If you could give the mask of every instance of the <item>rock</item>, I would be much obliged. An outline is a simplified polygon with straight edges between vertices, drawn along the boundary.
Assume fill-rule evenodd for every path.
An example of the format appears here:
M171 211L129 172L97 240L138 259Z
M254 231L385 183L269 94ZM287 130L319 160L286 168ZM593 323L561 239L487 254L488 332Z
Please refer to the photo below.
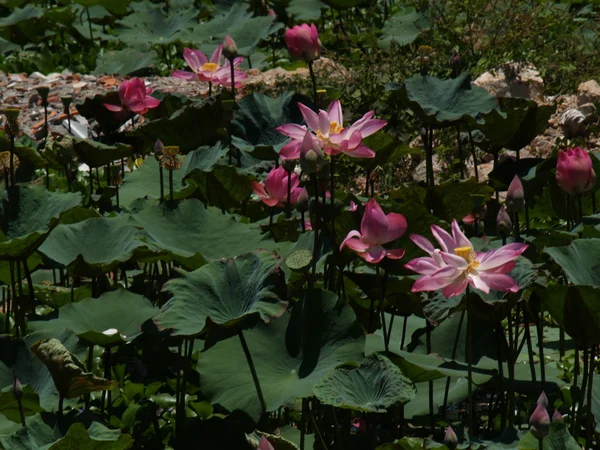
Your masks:
M560 125L566 137L574 137L583 135L585 133L586 125L585 123L586 119L585 115L577 109L568 109L568 110L564 112L560 120Z
M589 80L582 83L578 86L577 95L577 105L580 106L589 103L597 103L600 99L600 86L597 81L593 80Z
M579 111L588 119L594 116L596 112L596 106L592 103L585 103L579 107Z
M525 64L510 62L498 68L483 74L472 83L485 89L491 94L500 97L531 98L539 103L544 103L544 89L543 80L533 64Z

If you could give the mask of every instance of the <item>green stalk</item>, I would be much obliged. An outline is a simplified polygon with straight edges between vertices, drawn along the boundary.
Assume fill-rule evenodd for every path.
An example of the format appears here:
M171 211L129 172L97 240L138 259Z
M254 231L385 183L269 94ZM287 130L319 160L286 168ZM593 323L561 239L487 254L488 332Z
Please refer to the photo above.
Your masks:
M465 310L462 310L460 318L459 323L455 337L451 358L454 360L456 359L456 355L460 338L460 336L465 315ZM447 409L449 392L451 380L451 377L447 377L444 395L443 406L442 408L443 418L445 421L447 418Z
M311 220L311 224L313 229L314 237L312 267L312 278L314 279L316 276L316 267L319 250L318 231L318 222L317 213L319 200L318 193L318 182L316 174L311 174L314 192L314 213Z
M457 137L458 151L459 155L460 167L460 173L461 179L465 179L465 164L463 154L462 144L460 138L460 126L456 124Z
M431 432L434 436L435 432L435 426L434 403L433 380L430 379L428 389L429 399L429 412ZM430 323L426 318L426 336L427 354L431 354L432 349L431 337L432 327Z
M237 332L244 352L250 369L253 380L257 394L261 407L261 412L262 414L266 413L267 409L263 394L258 377L254 363L246 341L242 331Z
M173 169L169 169L169 191L170 201L173 202L174 200L174 190L173 173Z
M541 389L543 392L545 389L545 385L546 379L545 370L544 347L543 342L544 344L544 338L543 334L544 330L544 315L543 304L541 305L539 321L537 321L538 341L540 360L541 384L542 384Z
M10 180L10 184L12 188L16 185L15 176L14 160L15 148L15 139L14 134L13 136L11 132L10 139L10 147L9 164Z
M160 201L163 202L164 200L164 173L163 168L161 164L159 164L159 171L160 191Z
M307 409L308 410L308 414L316 434L319 439L320 442L323 450L327 450L328 448L323 437L321 432L318 426L317 425L316 421L309 405Z
M466 348L466 352L468 367L468 419L469 433L472 437L474 433L473 422L474 424L473 391L473 378L472 357L473 359L472 350L472 315L469 298L467 296L467 325Z
M313 61L308 61L308 63L309 71L312 83L313 104L316 106L317 104L317 87L316 78L313 67Z
M589 373L589 379L587 393L587 415L588 421L586 425L586 448L590 449L593 448L592 443L592 439L593 435L592 430L594 419L592 411L592 396L593 382L596 347L597 346L593 345L590 350Z
M292 172L290 169L287 174L287 195L286 210L285 217L290 219L291 215L291 178Z
M407 325L408 319L409 316L405 315L404 317L402 334L400 350L403 350L405 345L405 341L407 329Z

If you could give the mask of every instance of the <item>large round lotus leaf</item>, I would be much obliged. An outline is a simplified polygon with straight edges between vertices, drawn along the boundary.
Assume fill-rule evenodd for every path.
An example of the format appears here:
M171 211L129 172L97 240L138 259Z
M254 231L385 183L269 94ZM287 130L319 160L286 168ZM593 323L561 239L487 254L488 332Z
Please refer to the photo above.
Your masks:
M261 93L254 93L243 98L238 104L238 109L232 122L232 133L237 139L233 142L239 149L247 153L255 160L276 160L278 152L289 139L275 129L282 125L291 123L302 124L303 119L298 106L298 102L308 105L312 104L310 100L302 95L288 91L275 98L267 96Z
M191 29L198 26L195 17L199 11L193 7L189 8L170 9L169 13L165 13L161 5L151 5L146 2L132 4L133 13L125 17L117 23L117 38L130 46L153 44L151 45L168 45L178 42L186 33L186 29Z
M145 49L131 47L121 50L108 50L99 55L96 63L95 74L110 74L127 75L148 68L154 68L158 62L158 58L156 52L146 47Z
M157 139L161 140L165 145L178 146L183 155L204 145L214 145L221 137L220 132L227 122L229 114L220 99L211 98L211 99L184 107L167 118L161 118L147 122L137 128L129 134L141 140L136 147L138 151L148 152L153 149Z
M326 7L325 3L324 3L319 0L290 0L286 8L287 15L299 23L304 22L310 22L319 20L321 16L321 9Z
M73 143L74 149L77 154L82 161L92 168L97 168L106 165L122 158L127 158L133 155L133 148L129 145L118 143L114 146L106 145L90 139L74 139Z
M429 405L429 382L421 382L416 384L418 395L404 406L405 418L410 419L421 416L426 416L430 414ZM466 377L453 377L450 381L450 387L448 395L448 404L452 405L464 401L468 396L468 382ZM447 378L444 377L433 381L434 415L443 406L444 401Z
M0 391L0 415L3 415L13 422L20 423L21 418L20 415L19 404L12 391L12 385L10 385ZM29 386L25 386L22 393L21 402L25 416L29 416L42 411L39 402L39 397L35 391ZM0 371L7 371L3 367Z
M96 277L113 270L120 264L131 259L136 248L146 245L140 240L141 234L140 230L128 224L121 217L111 218L100 217L102 218L91 218L78 223L67 225L61 224L54 229L39 249L40 253L57 263L72 270L80 276Z
M112 430L107 428L99 422L92 422L88 429L81 423L75 423L69 427L65 435L61 436L59 429L50 420L47 424L40 414L27 419L25 428L21 428L9 436L0 438L0 444L7 450L71 450L75 449L98 450L126 450L132 447L133 440L130 436L117 430Z
M543 450L580 450L581 446L577 442L570 434L566 424L562 422L552 422L550 425L550 430L548 435L543 440ZM529 431L518 443L518 450L537 450L540 448L538 439Z
M44 9L27 3L23 8L17 8L13 10L11 14L0 19L0 37L1 37L21 46L36 42L46 33L50 31L50 24L43 18L44 14Z
M229 149L219 143L211 147L203 146L185 156L181 170L185 182L198 188L198 192L206 201L209 205L218 207L223 210L239 207L241 203L252 194L252 179L245 173L254 171L257 160L244 151L241 151L240 168L229 164ZM272 167L272 162L267 163L263 161L263 167ZM233 160L237 165L237 157Z
M74 303L69 303L58 310L58 318L46 321L34 321L30 322L31 329L35 331L42 330L60 330L69 329L82 339L97 345L107 345L131 341L141 334L141 326L147 320L155 316L158 311L145 297L120 289L105 293L97 298L90 298Z
M282 315L287 305L287 301L282 301L274 290L282 281L283 273L279 268L279 261L272 252L248 253L239 257L208 264L192 272L180 271L181 277L169 281L163 288L173 296L163 307L154 320L159 328L170 330L173 335L186 336L198 335L212 326L241 329L252 327L260 320L266 323Z
M422 75L416 75L406 80L404 84L399 87L401 96L422 121L431 126L438 127L448 126L468 118L479 122L485 114L489 113L493 110L500 110L496 97L489 94L485 89L471 84L468 73L463 73L458 78L445 80L430 76ZM395 86L390 86L392 90L399 89Z
M76 104L78 112L89 120L93 119L98 122L101 131L108 133L113 132L119 128L122 123L129 119L130 116L122 114L116 114L104 107L104 103L118 105L120 102L118 91L114 90L102 94L98 94L92 97L86 97L84 101Z
M14 149L15 155L19 158L21 165L28 164L35 168L39 168L47 166L47 163L41 155L31 146L34 144L23 139L15 140L15 147ZM6 132L4 130L0 130L0 151L10 151L10 139L6 136Z
M493 195L494 191L491 187L477 182L475 178L471 178L467 180L458 182L450 181L434 187L429 190L425 200L425 204L434 215L449 222L456 218L462 217L471 212L473 205L470 195L480 195L484 196L483 201L486 202Z
M148 157L144 161L140 168L129 174L125 177L123 183L119 188L119 197L121 205L130 205L133 201L141 198L156 199L160 199L160 185L159 162L153 157ZM183 180L185 173L184 168L173 171L173 182L174 198L177 200L188 197L195 190L195 186L188 185L184 185ZM164 192L165 198L169 198L168 177L168 171L163 169L163 176ZM186 161L190 155L186 155Z
M44 241L50 232L58 223L61 215L81 204L81 193L70 193L50 192L42 187L21 187L11 188L10 192L0 189L0 259L5 260L25 259L35 251ZM1 233L4 232L4 240Z
M286 314L268 324L259 323L254 329L245 331L244 335L258 375L268 411L273 411L284 405L291 405L297 398L312 396L314 385L340 364L356 362L362 359L364 338L351 307L337 305L337 296L327 291L314 290L305 300L308 314ZM218 343L199 356L197 369L200 373L201 389L212 403L218 403L230 410L240 409L255 417L260 416L260 407L246 358L238 339L229 339ZM300 346L295 344L302 341Z
M206 208L199 200L189 199L181 202L175 210L162 205L146 203L140 211L131 216L131 224L143 227L147 242L151 249L157 252L164 252L188 268L195 269L208 262L222 259L253 251L257 249L274 250L284 257L295 248L295 244L290 242L275 243L268 234L262 234L259 224L245 224L238 222L235 216L224 214L215 208Z
M600 250L600 239L580 239L573 241L570 245L563 247L550 247L545 249L544 252L550 255L562 268L569 281L574 284L595 286L600 287L600 260L598 257Z
M389 406L398 403L403 404L413 399L416 395L416 391L412 382L403 375L401 370L383 355L373 354L362 362L359 367L351 369L339 368L328 374L318 383L314 387L314 392L321 403L346 409L377 413L386 413Z
M218 12L211 20L202 22L193 26L190 30L185 32L185 40L197 43L202 43L210 41L221 41L226 35L230 35L237 45L239 54L243 56L247 56L252 55L260 41L281 28L281 24L274 21L274 18L270 16L261 16L253 17L252 13L248 10L248 4L241 2L234 2L230 9Z
M484 116L484 123L476 126L484 135L486 140L490 141L490 149L495 152L504 148L512 150L519 150L531 143L531 141L548 127L548 121L557 108L551 105L539 105L531 99L517 98L498 98L503 115L497 110L493 110Z
M401 46L409 45L415 41L421 33L430 29L430 25L427 19L422 13L418 12L412 7L402 9L387 20L382 30L382 35L378 43L379 47L385 49L389 49L394 41Z

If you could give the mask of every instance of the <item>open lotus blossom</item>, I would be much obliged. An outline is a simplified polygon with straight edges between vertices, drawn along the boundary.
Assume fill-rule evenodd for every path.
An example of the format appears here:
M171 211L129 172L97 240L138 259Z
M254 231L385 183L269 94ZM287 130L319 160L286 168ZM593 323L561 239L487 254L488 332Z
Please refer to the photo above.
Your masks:
M262 436L259 442L259 444L257 450L274 450L274 448L272 445L265 436Z
M202 51L186 48L184 50L184 58L192 72L181 70L173 71L172 76L188 81L198 81L231 86L231 73L230 64L227 59L223 65L223 49L222 44L219 44L211 56L210 61ZM241 86L241 80L247 78L247 74L237 68L243 61L244 57L238 57L233 59L235 83L235 87Z
M295 59L308 61L312 61L320 58L321 44L316 26L313 24L301 24L286 30L284 36L290 55Z
M584 149L578 148L572 148L559 152L556 173L556 180L558 185L565 191L570 194L580 194L590 190L596 185L596 176L590 155Z
M267 206L272 207L277 206L282 207L287 203L288 193L288 172L281 166L271 170L264 181L264 185L255 181L253 183L253 190ZM290 203L295 204L302 190L299 186L300 181L297 174L293 173L289 179L290 185Z
M362 140L378 131L388 124L385 120L373 119L374 111L370 111L349 127L343 128L343 114L341 104L338 99L329 104L328 111L320 110L318 114L299 102L298 105L302 115L307 125L315 134L319 144L327 154L332 156L343 153L353 157L366 158L371 158L375 156L374 152L363 144ZM306 132L306 127L295 124L288 124L277 127L277 131L293 139L280 151L280 157L288 159L295 159L299 157L303 138Z
M430 228L441 248L436 250L428 239L418 235L410 235L415 244L428 253L429 257L415 258L404 266L422 275L413 285L412 292L443 290L442 294L448 298L461 294L469 285L488 294L492 290L508 292L517 292L519 288L515 280L507 275L515 266L516 259L527 249L528 244L512 243L495 250L491 250L487 252L475 252L469 240L461 231L457 222L452 222L452 235L434 225Z
M106 102L104 105L108 110L119 113L118 112L130 111L139 114L143 114L149 110L158 107L161 101L153 97L149 96L153 91L151 87L146 87L144 81L139 78L134 78L130 80L124 80L119 87L119 98L122 105L107 104Z
M382 246L397 239L403 235L407 228L407 223L403 215L396 213L390 213L386 215L378 204L375 199L371 199L366 205L365 212L361 221L361 231L355 230L350 231L340 246L340 250L347 246L368 262L374 264L378 263L385 257L392 259L401 259L405 253L404 249L399 249L387 250Z

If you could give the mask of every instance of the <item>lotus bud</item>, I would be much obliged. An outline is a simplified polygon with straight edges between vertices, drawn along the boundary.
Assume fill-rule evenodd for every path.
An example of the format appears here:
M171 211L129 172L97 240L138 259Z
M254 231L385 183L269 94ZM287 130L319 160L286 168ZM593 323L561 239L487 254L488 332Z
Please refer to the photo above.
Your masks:
M277 18L277 15L273 9L270 9L268 12L268 16Z
M10 136L14 137L18 136L19 132L19 127L18 118L20 113L20 109L16 108L8 108L3 111L7 120L5 128L6 133Z
M157 140L154 147L154 155L157 160L160 160L161 158L164 154L164 149L165 149L164 145L160 139L157 139Z
M552 417L552 422L561 422L563 421L563 417L559 410L555 410L555 411Z
M46 86L43 86L36 89L42 100L42 106L47 106L48 104L48 97L50 90L50 88Z
M445 433L444 440L445 445L451 450L455 450L457 448L458 444L458 440L457 436L455 432L451 426L448 426Z
M512 222L509 215L504 206L502 206L499 211L496 220L496 222L499 232L505 235L509 235L513 229Z
M556 180L558 185L566 192L570 194L580 194L591 190L596 185L596 176L591 158L588 152L578 147L559 152L556 173Z
M13 373L14 379L12 387L12 393L15 398L15 399L19 400L22 396L23 392L23 390L22 386L20 382L16 377Z
M284 35L286 44L290 55L295 59L309 61L314 61L320 57L321 49L321 41L320 43L318 32L314 24L303 24L286 30Z
M358 206L354 201L350 201L348 210L351 212L356 212L358 210Z
M274 450L274 448L267 438L264 436L262 436L259 442L259 444L257 448L257 450Z
M544 391L542 391L537 401L537 405L541 405L545 407L549 406L548 405L548 399Z
M222 48L222 51L224 55L227 59L231 60L238 56L238 49L236 44L234 40L228 35L227 35L224 40Z
M548 435L550 428L550 418L546 409L542 404L538 404L536 408L531 417L529 422L531 426L531 432L538 440L542 440Z
M308 211L309 207L309 196L307 191L304 187L300 193L297 200L296 207L299 212L304 212Z
M508 188L506 199L506 207L507 211L511 214L517 213L523 210L525 205L525 198L523 186L518 176L516 174Z
M303 173L310 175L319 172L324 162L322 152L316 141L311 133L308 130L303 140L300 156L300 163Z

